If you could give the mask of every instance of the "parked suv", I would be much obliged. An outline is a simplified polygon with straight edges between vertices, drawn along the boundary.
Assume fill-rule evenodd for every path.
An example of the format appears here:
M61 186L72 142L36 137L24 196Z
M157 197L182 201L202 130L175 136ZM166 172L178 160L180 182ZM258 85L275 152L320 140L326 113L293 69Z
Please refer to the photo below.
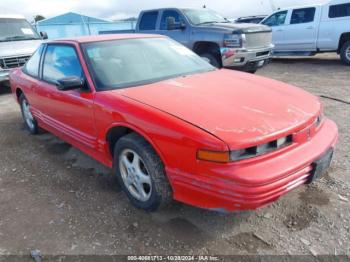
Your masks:
M23 66L42 42L42 38L32 27L25 19L23 16L15 15L0 15L0 84L3 82L8 80L8 76L10 69Z
M350 65L350 0L334 0L325 4L293 8L290 9L280 10L265 19L260 23L269 26L273 29L273 42L275 45L275 49L274 53L277 55L314 55L321 52L337 52L345 64Z
M242 70L250 72L254 72L260 67L264 66L270 59L273 47L271 29L265 25L243 24L236 24L232 23L214 11L207 9L187 9L168 8L145 11L141 12L136 27L136 32L167 35L189 48L199 55L208 59L211 64L219 68L224 67Z

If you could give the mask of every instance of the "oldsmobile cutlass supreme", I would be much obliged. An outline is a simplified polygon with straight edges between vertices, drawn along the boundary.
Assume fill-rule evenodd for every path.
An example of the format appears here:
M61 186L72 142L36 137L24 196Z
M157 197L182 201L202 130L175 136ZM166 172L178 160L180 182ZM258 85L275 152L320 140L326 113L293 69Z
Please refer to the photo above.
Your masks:
M298 88L266 78L224 69L218 70L188 49L165 36L129 34L86 37L52 41L42 44L23 68L14 70L10 75L11 87L15 98L20 104L25 124L30 133L37 134L39 127L51 132L112 169L133 205L148 211L153 211L174 199L198 207L221 211L228 211L252 209L264 206L300 185L310 183L324 174L330 165L338 134L336 123L323 116L322 106L318 98Z

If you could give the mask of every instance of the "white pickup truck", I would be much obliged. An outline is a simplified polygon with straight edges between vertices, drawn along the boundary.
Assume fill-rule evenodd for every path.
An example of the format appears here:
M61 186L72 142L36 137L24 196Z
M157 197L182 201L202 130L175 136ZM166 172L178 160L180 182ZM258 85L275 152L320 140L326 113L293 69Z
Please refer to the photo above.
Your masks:
M42 39L46 39L47 37L46 33L42 33L40 36L22 15L10 15L6 14L4 15L0 14L0 85L8 80L9 71L14 68L23 66L42 42Z
M294 55L309 56L324 52L337 52L345 64L350 65L350 0L331 0L325 4L299 7L288 9L281 9L264 19L261 23L270 26L273 31L273 42L275 45L274 55L279 56L288 55L286 56Z

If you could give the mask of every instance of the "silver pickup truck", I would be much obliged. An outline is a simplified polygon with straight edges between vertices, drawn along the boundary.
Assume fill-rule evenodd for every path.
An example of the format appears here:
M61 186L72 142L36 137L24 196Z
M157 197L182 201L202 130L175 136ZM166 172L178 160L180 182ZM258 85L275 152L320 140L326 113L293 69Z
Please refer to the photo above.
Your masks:
M272 43L272 33L270 28L264 25L252 24L236 24L232 23L217 13L207 8L199 9L188 9L166 8L144 11L141 12L135 30L138 33L146 33L166 35L181 43L203 57L207 58L211 64L219 68L221 67L237 69L249 72L255 72L258 68L263 66L268 63L271 57L274 45Z
M0 15L0 84L8 80L8 76L10 69L18 67L23 66L42 42L42 38L46 38L46 35L43 37L39 35L25 19L23 16L17 15Z

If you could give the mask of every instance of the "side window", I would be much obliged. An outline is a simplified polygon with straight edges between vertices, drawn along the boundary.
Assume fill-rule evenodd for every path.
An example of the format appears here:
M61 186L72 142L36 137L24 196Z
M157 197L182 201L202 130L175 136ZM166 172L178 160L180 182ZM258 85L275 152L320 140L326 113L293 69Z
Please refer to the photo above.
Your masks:
M282 12L278 12L272 15L263 22L263 24L267 25L272 27L275 26L283 25L285 22L287 15L288 11L280 11Z
M316 8L312 7L314 8L310 8L294 9L293 11L290 24L297 24L313 22L314 20Z
M49 82L56 83L60 79L71 76L76 76L81 77L83 76L83 72L78 58L74 47L65 45L48 45L47 49L45 53L44 61L43 66L43 79Z
M147 12L143 14L140 22L139 29L142 30L155 30L156 28L156 24L158 16L158 11L150 11L152 12Z
M163 30L167 30L167 18L169 17L173 17L175 19L175 23L180 23L182 20L180 15L179 12L178 12L174 10L167 10L163 12L161 20L160 29Z
M329 11L329 18L334 18L345 17L350 16L350 3L348 3L344 4L334 5L330 6Z
M25 66L24 67L24 72L30 75L37 78L39 73L39 66L40 62L41 54L43 50L44 45L41 45L35 52L28 61L27 61Z

